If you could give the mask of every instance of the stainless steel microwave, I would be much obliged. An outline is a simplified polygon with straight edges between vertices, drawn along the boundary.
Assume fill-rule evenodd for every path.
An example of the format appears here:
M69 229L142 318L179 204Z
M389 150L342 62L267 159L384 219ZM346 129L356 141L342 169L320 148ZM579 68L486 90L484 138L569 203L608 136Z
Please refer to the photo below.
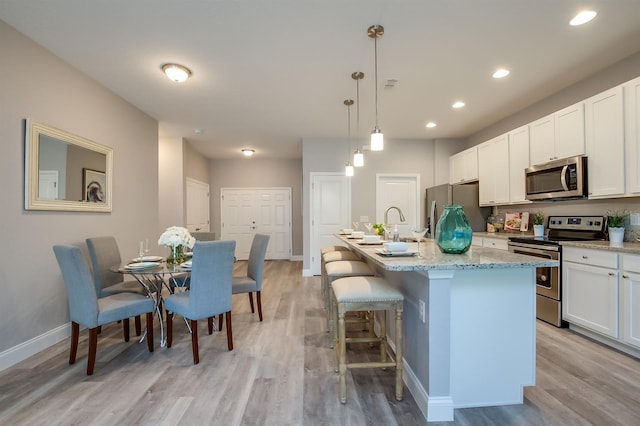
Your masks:
M546 200L566 198L578 198L587 196L587 157L582 156L578 156L550 162L530 167L525 170L526 200Z

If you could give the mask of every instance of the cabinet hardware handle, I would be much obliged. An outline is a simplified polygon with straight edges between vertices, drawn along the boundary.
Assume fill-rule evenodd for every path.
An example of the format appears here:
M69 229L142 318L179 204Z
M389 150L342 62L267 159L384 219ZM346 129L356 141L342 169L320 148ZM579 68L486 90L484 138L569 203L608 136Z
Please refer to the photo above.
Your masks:
M588 259L588 256L583 255L582 258L584 259Z
M609 276L613 276L616 275L612 272L609 272L608 274Z
M628 275L623 274L622 277L626 279L629 278Z

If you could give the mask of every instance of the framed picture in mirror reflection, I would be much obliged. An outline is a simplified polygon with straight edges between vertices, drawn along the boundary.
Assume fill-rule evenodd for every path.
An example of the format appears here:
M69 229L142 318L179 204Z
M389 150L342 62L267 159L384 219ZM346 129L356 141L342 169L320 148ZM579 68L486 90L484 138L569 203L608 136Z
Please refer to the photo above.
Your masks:
M106 199L106 173L90 169L83 168L83 180L84 202L104 203Z

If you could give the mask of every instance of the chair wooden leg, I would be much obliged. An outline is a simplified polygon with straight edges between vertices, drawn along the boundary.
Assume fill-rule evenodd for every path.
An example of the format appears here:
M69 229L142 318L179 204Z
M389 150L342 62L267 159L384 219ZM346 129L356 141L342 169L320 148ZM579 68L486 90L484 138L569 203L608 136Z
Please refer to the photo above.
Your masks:
M173 313L169 312L168 311L166 316L167 318L166 322L167 336L167 348L171 348L172 344L173 330L173 325L172 327L173 321Z
M339 307L333 307L338 310L338 339L339 361L338 365L339 373L339 399L342 404L346 404L346 372L347 368L346 363L346 347L345 324L345 311Z
M141 319L140 315L136 315L138 316L135 316L134 321L136 336L140 336L141 334Z
M101 334L102 330L102 326L98 326L98 334Z
M194 364L198 364L199 362L198 340L197 325L197 320L191 320L190 323L191 323L192 333L192 344L193 358Z
M87 375L92 375L94 371L96 357L97 347L97 343L98 331L97 327L89 329L89 351L88 356Z
M262 323L263 319L261 302L261 292L259 291L257 291L257 304L259 316L259 319Z
M124 342L129 342L130 338L130 323L129 318L127 318L122 321L123 327Z
M213 323L214 317L208 317L208 329L209 335L211 335L213 331Z
M248 292L249 301L250 301L251 312L254 313L255 313L253 298L253 294L252 292Z
M69 360L69 364L73 364L75 363L78 345L79 337L79 324L75 322L72 322L72 330L71 343Z
M224 314L220 314L218 318L218 331L221 331L222 329Z
M231 311L228 311L226 314L227 323L226 324L227 338L228 346L228 350L233 350L233 343L232 330Z
M153 352L154 350L153 333L153 314L154 313L150 312L146 314L147 335L146 338L149 352Z

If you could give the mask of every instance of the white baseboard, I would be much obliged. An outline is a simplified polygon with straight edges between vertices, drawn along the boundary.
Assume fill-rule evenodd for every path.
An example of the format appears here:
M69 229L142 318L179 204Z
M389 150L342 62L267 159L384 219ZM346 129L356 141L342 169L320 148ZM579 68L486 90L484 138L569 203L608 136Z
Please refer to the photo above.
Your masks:
M69 322L20 344L6 350L0 353L0 371L4 370L55 344L67 338L71 335L71 323Z
M303 269L302 274L303 277L310 277L314 276L314 275L310 269Z
M299 255L295 255L297 256L291 256L290 260L293 261L303 261L303 256Z
M452 397L430 397L427 393L410 367L407 362L403 358L404 374L404 381L427 422L445 422L454 420L454 412Z

